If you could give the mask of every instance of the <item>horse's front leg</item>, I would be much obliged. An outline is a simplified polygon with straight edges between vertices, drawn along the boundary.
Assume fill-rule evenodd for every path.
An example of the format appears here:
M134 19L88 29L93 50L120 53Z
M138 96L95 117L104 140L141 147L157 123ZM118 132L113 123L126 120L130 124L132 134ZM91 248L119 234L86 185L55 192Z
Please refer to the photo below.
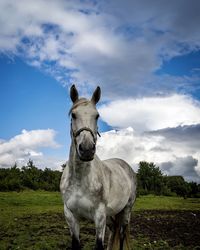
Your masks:
M64 206L64 211L66 219L67 222L69 226L72 239L72 250L79 250L81 249L80 245L79 234L80 230L79 223L73 214L70 210L65 204Z
M95 250L104 250L104 240L106 224L106 211L105 204L101 203L98 207L95 213L95 218L94 218L96 230L96 241Z

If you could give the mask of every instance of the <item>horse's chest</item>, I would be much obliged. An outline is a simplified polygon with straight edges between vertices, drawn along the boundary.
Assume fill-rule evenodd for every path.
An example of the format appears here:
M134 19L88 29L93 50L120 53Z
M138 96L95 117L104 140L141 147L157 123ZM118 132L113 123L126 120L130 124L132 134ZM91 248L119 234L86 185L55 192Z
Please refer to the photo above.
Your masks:
M94 205L95 203L91 196L89 195L81 190L82 189L74 189L68 194L67 206L73 213L78 215L79 216L88 217L88 218L92 217L93 209L94 211Z

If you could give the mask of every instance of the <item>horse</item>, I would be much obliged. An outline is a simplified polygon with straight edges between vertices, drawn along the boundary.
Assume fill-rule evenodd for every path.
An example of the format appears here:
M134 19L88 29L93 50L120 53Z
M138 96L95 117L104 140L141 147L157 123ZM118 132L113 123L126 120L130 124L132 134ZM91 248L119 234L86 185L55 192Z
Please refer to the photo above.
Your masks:
M115 158L101 161L96 154L97 135L101 136L98 131L97 123L99 116L96 105L100 99L101 94L101 90L99 86L95 90L90 100L85 98L80 98L75 85L72 85L70 89L70 96L73 103L72 107L69 112L71 119L71 143L69 159L63 172L60 183L60 189L64 205L64 214L70 230L72 241L71 245L73 250L77 250L81 249L79 235L79 220L83 218L88 219L94 222L96 231L96 235L95 250L104 250L104 239L106 227L109 231L107 250L117 250L130 249L129 238L129 225L132 208L136 198L136 175L132 168L123 160Z

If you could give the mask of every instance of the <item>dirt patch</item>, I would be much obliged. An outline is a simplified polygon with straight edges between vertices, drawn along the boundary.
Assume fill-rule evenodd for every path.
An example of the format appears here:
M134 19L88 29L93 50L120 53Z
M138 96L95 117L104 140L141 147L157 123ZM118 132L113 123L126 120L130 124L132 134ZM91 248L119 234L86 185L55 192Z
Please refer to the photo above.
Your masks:
M171 211L151 210L149 211L141 211L137 213L132 216L131 225L131 235L136 239L141 236L149 238L150 241L153 242L161 240L166 241L170 247L174 247L180 245L187 247L187 249L192 249L198 246L200 250L200 211Z
M135 212L132 216L131 224L130 226L133 249L200 249L200 211L165 211L157 210L147 211L143 211ZM69 230L65 221L64 215L61 213L45 213L47 214L31 215L24 216L20 218L16 218L11 224L1 225L0 236L0 249L50 249L70 249L71 241L69 234ZM93 249L95 236L95 232L94 225L86 221L81 224L81 243L84 250L88 250ZM167 246L163 247L155 242L164 242ZM144 244L144 238L147 243L151 245Z

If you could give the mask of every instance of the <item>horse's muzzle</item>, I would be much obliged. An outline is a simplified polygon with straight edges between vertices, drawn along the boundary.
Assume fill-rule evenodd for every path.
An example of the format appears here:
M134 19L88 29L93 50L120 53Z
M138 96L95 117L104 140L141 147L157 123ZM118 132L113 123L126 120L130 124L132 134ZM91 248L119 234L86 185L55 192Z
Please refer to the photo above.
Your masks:
M78 147L78 152L79 156L82 161L89 161L93 160L95 152L96 152L96 147L94 143L86 144L81 143Z

